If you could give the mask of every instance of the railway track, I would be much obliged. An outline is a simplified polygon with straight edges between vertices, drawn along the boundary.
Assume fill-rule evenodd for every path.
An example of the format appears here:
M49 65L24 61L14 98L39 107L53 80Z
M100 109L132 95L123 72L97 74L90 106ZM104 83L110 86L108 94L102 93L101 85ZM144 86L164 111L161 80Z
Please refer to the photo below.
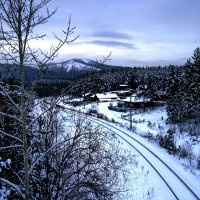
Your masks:
M174 197L174 199L181 200L200 200L200 196L198 191L194 191L180 176L177 172L173 169L151 149L150 149L135 137L133 135L129 135L133 132L130 132L126 131L126 132L119 127L114 126L110 123L100 119L69 109L66 109L69 111L79 116L98 124L107 129L115 134L120 138L126 142L139 153L154 170L166 185ZM162 173L160 170L162 167Z

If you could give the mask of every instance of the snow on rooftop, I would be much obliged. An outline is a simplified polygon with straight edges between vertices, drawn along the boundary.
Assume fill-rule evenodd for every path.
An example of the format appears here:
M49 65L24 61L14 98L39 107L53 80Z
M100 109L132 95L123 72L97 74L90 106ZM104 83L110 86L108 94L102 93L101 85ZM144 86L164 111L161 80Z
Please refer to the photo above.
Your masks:
M120 98L114 93L109 92L107 93L97 93L96 95L99 100L102 101L116 99ZM93 97L95 96L94 94Z
M127 102L135 102L139 103L142 102L140 103L144 102L148 102L152 99L148 98L142 97L139 97L135 94L131 95L131 97L128 97L122 101Z

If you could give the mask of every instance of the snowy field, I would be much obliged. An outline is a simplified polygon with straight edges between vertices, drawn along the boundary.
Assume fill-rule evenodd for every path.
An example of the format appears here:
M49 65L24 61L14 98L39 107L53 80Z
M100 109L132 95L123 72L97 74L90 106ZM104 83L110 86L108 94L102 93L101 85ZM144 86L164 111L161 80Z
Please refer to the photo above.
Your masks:
M155 137L158 135L165 135L167 131L167 130L171 128L176 130L176 136L175 141L177 145L184 145L191 144L192 146L192 150L195 157L198 158L200 157L200 146L198 143L190 144L193 142L189 140L192 139L188 135L187 133L180 133L179 127L175 125L171 125L166 123L167 117L166 109L165 106L161 106L156 108L150 109L146 109L146 111L140 110L133 110L132 113L132 121L133 126L136 130L137 133L141 135L148 135L150 134ZM117 122L125 127L129 128L130 126L129 116L129 112L124 113L122 112L118 112L111 110L107 109L111 102L99 102L101 103L94 103L86 105L84 110L84 106L76 107L76 109L81 111L85 113L89 110L94 108L99 112L97 113L101 113L107 117L108 117L108 120ZM117 102L112 102L114 106Z
M153 109L149 109L144 111L140 110L134 111L132 113L133 125L134 130L130 133L132 134L141 135L146 137L150 135L152 138L156 138L157 135L165 135L169 128L173 128L176 130L175 141L176 145L185 145L192 144L192 147L190 146L192 150L194 160L199 158L200 154L200 145L198 144L192 143L192 139L185 133L180 134L179 128L174 125L173 127L166 123L167 117L165 106L161 106ZM140 155L132 149L135 156L136 166L133 167L129 166L132 177L131 190L134 194L130 193L130 199L149 199L158 200L173 199L174 197L170 196L170 192L166 189L166 185L162 182L158 176ZM174 166L177 171L180 171L180 175L184 177L186 181L191 182L192 186L198 188L200 185L200 171L193 166L188 159L182 159L177 156L173 156L168 154L166 150L160 147L154 140L146 138L142 138L157 151L159 155L166 159L170 164ZM99 104L95 103L89 104L82 106L73 107L73 109L79 110L81 112L86 113L90 110L97 110L97 112L102 114L106 116L107 120L114 122L116 126L124 127L126 131L130 127L129 116L129 112L126 113L113 111L108 109L110 102L100 102ZM130 150L131 148L127 143L118 138L117 140L122 144L122 148L126 148ZM112 102L114 106L117 102Z

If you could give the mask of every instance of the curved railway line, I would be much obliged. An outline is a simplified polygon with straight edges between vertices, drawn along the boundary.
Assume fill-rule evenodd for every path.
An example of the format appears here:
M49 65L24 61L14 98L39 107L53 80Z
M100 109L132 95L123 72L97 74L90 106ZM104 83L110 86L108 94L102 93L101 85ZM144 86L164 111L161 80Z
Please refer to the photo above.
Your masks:
M155 171L163 181L166 185L173 195L175 199L180 200L200 200L200 196L191 188L190 187L169 165L154 152L137 139L130 135L126 132L122 130L118 127L114 126L107 122L91 116L69 109L63 107L63 108L68 110L73 113L88 120L92 121L98 124L111 131L119 137L126 142L140 154L146 161ZM168 178L164 175L165 174L158 171L157 167L156 167L158 163L166 170L174 177L173 180L169 181L169 180L170 179L166 180ZM178 188L173 188L172 183L174 183L175 178L176 180L176 185L178 180ZM153 161L148 158L148 154L154 155L153 156L154 160ZM188 192L188 196L184 195L183 189L187 190ZM144 151L148 152L144 156ZM182 191L177 192L177 189ZM152 160L152 156L150 156L151 158Z

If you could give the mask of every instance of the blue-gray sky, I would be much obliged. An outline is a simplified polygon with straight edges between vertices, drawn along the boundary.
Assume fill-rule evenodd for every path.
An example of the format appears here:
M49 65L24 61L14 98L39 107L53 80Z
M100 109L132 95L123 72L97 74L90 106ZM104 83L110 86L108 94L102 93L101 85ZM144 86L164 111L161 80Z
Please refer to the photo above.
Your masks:
M180 64L185 63L188 58L192 56L194 49L200 45L200 0L69 0L52 0L49 6L49 9L58 8L57 12L48 23L44 30L49 33L54 32L59 33L59 29L63 27L71 13L72 19L72 25L77 27L73 36L80 35L80 37L72 44L63 48L57 60L61 59L65 60L76 57L80 58L101 59L112 51L111 59L110 63L117 65L131 66L138 65Z

